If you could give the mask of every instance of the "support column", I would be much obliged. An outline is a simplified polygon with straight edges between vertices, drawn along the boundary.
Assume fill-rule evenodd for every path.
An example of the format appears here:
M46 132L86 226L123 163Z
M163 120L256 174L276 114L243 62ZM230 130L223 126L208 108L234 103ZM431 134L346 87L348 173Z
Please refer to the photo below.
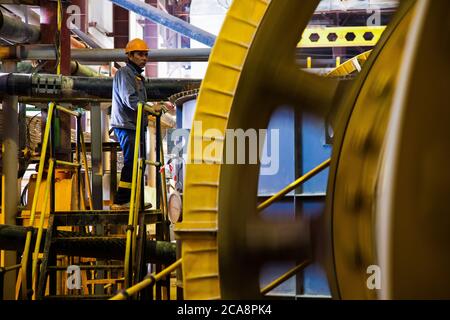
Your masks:
M113 4L113 24L114 44L114 48L120 49L121 48L125 48L130 39L129 38L129 11L117 5ZM115 67L120 69L120 66L116 64Z
M336 61L337 57L339 57L341 62L341 63L345 61L346 55L346 48L343 48L337 47L332 49L333 55L333 60ZM338 67L335 65L333 65L333 67Z
M103 143L102 124L102 113L100 104L91 104L91 150L92 172L92 194L94 210L103 210L103 156L102 147ZM97 235L104 235L105 229L103 225L95 225L95 231ZM98 295L104 294L104 285L95 285L95 294ZM104 270L98 270L97 275L98 279L104 278ZM104 263L98 259L97 264L100 265Z
M154 147L156 144L156 128L154 124L155 123L149 122L149 124L147 132L147 158L151 161L156 162L156 150ZM150 166L147 170L147 185L153 188L156 188L156 172Z
M102 145L103 141L102 136L102 128L101 124L102 120L101 109L99 104L91 104L91 150L92 172L92 193L94 209L97 210L103 210L103 189L102 185L103 173L103 162Z
M57 23L57 2L50 0L41 0L40 12L41 22L41 44L55 44L55 36L58 32ZM66 75L70 75L71 46L70 45L70 32L67 26L68 15L66 10L66 6L63 5L62 27L60 36L61 48L61 74ZM56 62L54 61L49 61L44 69L47 71L54 71L51 73L57 73L55 68Z
M52 0L40 0L40 7L41 29L41 44L55 44L55 37L58 33L57 20L57 2ZM60 136L58 148L56 150L56 155L59 160L70 161L72 160L71 147L71 117L66 114L60 114L59 121L60 130L56 132ZM67 26L68 15L66 6L63 4L62 28L59 36L59 40L61 44L61 75L70 75L71 46L70 43L70 32ZM48 61L44 68L44 72L56 74L56 61ZM47 115L44 111L42 114L42 133L45 127Z
M18 181L17 177L18 171L19 134L18 125L18 97L5 95L2 103L3 125L2 167L2 205L1 224L16 225L16 217L18 209L19 196L18 191ZM17 272L13 271L6 274L4 280L4 299L9 300L15 299L15 287ZM1 267L13 266L17 263L15 251L1 251ZM3 61L3 72L15 72L17 66L15 61Z
M111 167L111 153L112 152L108 151L103 153L103 194L104 198L108 198L108 200L112 200L110 198L111 191L110 189L111 183L111 174L112 176ZM101 103L101 118L102 138L102 142L109 142L109 118L107 114L107 109L112 104L108 103Z
M154 49L158 49L158 25L154 22L147 19L146 18L144 28L144 40L147 44L149 46L150 50ZM158 62L151 62L146 64L145 73L146 77L158 77ZM145 0L146 3L151 5L157 8L158 0Z

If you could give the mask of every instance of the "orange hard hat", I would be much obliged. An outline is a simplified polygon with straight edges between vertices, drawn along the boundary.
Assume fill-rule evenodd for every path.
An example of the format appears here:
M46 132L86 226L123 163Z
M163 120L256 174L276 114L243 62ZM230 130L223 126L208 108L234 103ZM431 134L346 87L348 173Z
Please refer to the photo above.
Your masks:
M131 40L127 45L125 49L125 53L127 53L135 51L149 51L149 49L145 41L141 40L143 39L136 38L136 39Z

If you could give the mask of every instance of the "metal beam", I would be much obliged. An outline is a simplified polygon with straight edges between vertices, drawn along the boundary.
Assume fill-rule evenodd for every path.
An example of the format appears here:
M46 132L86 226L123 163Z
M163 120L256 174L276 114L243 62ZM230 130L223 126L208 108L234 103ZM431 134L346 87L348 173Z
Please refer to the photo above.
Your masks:
M375 46L386 28L386 26L379 26L361 27L359 26L345 27L339 26L341 27L322 27L318 28L316 27L306 28L298 45L298 47L307 48L325 48L348 47L371 47Z
M211 47L215 44L216 36L206 31L192 25L180 19L166 13L148 4L135 0L109 0L113 3L164 26L199 42Z

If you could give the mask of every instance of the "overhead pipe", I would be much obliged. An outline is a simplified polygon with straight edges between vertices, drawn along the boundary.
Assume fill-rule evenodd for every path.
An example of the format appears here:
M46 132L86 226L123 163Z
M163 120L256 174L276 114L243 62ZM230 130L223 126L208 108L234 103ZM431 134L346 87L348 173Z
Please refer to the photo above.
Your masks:
M112 96L112 90L113 78L109 77L76 77L46 74L30 74L8 73L0 73L0 93L25 97L47 98L53 101L68 100L73 98L100 99L111 100ZM145 84L147 95L149 101L156 101L165 100L177 93L200 88L201 80L197 79L154 79L146 79Z
M136 0L109 0L113 3L135 13L155 22L175 31L181 34L206 45L211 47L215 44L216 36L204 30L190 24L182 20L160 10L146 3Z
M208 61L211 49L207 48L201 48L199 49L160 49L150 50L148 57L148 62L204 62ZM125 53L124 49L75 49L72 54L72 58L81 62L109 62L113 61L118 62L126 62L128 58Z
M81 64L77 61L71 61L71 75L73 76L92 77L97 77L101 76L99 73L88 67Z
M40 38L40 27L38 26L27 24L23 22L19 19L6 16L0 9L0 37L15 43L35 43L39 42Z
M184 49L156 49L149 52L148 62L208 62L211 51L211 48L198 48L190 49L186 48ZM0 60L12 59L23 60L55 60L55 49L53 45L17 45L19 46L0 47ZM95 63L102 64L110 62L126 62L127 58L123 49L72 49L71 54L71 59L84 63ZM336 60L331 58L327 59L318 58L311 61L314 68L330 68L335 66ZM301 48L296 48L296 56L297 64L302 67L306 66L307 58L300 54ZM345 60L341 60L343 63Z
M76 73L72 72L71 75L86 76L96 76L100 75L99 73L95 72L90 68L82 65L77 61L71 61L71 67L74 63L78 72ZM71 42L72 50L77 49L87 49L87 45L79 41L72 36L71 37ZM108 69L110 72L113 77L117 71L118 70L114 67L110 67L109 63L101 66L102 69ZM78 30L82 33L79 29L76 30Z
M211 50L210 48L201 48L197 49L157 49L149 51L148 62L204 62L208 61ZM20 45L13 47L14 46L0 48L0 60L10 59L27 60L56 60L55 47L52 45ZM71 49L71 58L80 62L96 62L100 64L110 62L127 62L127 57L123 49Z
M102 75L98 72L97 72L91 68L81 64L77 61L71 61L70 64L70 75L74 76L93 77L97 77ZM83 43L79 42L79 41L72 37L71 38L71 46L74 47L81 47L86 48ZM2 51L0 48L0 57L2 54L2 52L5 52L7 56L11 51L9 51L7 47ZM32 68L30 63L23 63L27 65L29 65L31 69ZM114 70L115 68L112 70L114 75L116 70ZM19 59L22 60L28 60L26 59Z

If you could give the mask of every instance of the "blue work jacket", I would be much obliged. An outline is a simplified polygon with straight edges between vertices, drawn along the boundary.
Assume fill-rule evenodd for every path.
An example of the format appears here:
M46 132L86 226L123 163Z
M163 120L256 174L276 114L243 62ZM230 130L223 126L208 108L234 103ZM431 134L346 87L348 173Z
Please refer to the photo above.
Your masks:
M147 102L147 98L145 86L145 78L140 74L144 71L129 61L126 66L119 69L116 73L113 80L112 107L110 124L112 128L136 129L137 108L138 102ZM144 126L147 126L147 120L144 116Z

